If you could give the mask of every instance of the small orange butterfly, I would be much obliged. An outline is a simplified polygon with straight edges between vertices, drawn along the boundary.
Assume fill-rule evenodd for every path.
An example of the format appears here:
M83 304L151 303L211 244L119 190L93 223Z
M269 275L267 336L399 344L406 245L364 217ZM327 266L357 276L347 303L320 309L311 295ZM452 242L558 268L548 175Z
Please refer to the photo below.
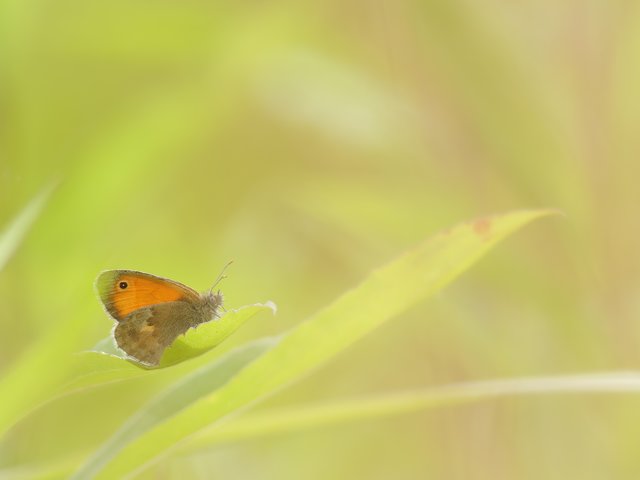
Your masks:
M219 290L214 293L213 289L224 276L223 274L231 261L224 268L214 284L208 291L200 293L181 283L146 273L130 270L113 270L102 272L97 278L95 284L99 297L108 315L117 322L113 332L117 346L133 359L148 366L157 366L165 349L178 337L189 329L198 325L219 318L218 309L223 307L223 295Z

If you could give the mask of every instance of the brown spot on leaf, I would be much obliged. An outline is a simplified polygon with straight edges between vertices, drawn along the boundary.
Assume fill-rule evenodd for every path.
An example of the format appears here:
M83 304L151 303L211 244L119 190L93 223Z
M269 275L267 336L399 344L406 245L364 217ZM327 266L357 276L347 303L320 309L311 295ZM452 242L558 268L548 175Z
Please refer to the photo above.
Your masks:
M482 218L475 221L472 226L475 233L480 236L487 236L491 231L492 221L488 218Z

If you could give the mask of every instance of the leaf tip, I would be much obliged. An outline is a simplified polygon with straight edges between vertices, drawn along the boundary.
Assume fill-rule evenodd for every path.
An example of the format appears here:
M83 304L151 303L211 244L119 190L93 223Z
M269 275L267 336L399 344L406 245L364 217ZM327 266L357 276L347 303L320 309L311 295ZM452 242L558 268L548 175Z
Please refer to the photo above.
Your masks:
M273 316L277 314L277 306L274 301L269 300L263 304L266 308L269 308L272 312Z

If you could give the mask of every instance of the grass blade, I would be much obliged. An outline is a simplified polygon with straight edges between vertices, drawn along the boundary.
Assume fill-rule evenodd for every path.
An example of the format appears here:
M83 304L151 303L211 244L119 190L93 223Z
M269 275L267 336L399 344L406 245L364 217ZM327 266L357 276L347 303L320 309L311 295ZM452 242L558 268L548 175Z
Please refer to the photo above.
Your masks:
M516 212L466 223L435 236L383 267L373 272L365 281L286 335L280 344L255 361L222 388L149 431L128 445L97 474L96 478L121 478L142 468L151 461L166 453L179 442L230 413L247 406L311 372L384 322L395 316L440 290L485 254L499 241L533 220L551 213L545 210Z
M199 450L213 448L222 444L334 425L386 417L507 397L519 397L547 395L604 394L640 394L640 372L627 372L610 372L544 377L529 377L471 382L434 387L418 390L290 408L245 415L232 421L214 425L195 435L176 449L176 454L191 454ZM9 479L41 478L36 472L56 472L59 477L67 477L78 464L77 456L48 464L22 467L15 472L8 470L0 470L0 478Z
M276 344L276 339L267 339L253 342L245 346L232 351L220 359L195 371L180 381L175 383L141 409L106 442L73 477L77 479L92 478L103 465L128 443L156 425L162 422L201 397L214 391L224 384L248 364Z
M268 310L275 314L276 306L272 301L261 304L247 305L239 308L230 310L218 320L205 323L198 326L198 328L188 330L185 334L179 337L165 352L160 363L160 368L168 367L201 355L214 348L239 328L248 320L260 312ZM103 354L121 359L128 360L124 352L115 347L113 337L109 336L98 343L88 354L94 353ZM94 368L90 373L98 373ZM107 367L112 370L111 366Z
M2 271L10 259L19 247L31 226L39 216L54 188L52 185L44 189L29 202L7 228L0 236L0 271Z
M10 420L15 423L23 416L57 399L103 385L151 374L160 369L149 369L140 367L137 363L130 361L118 350L113 345L113 339L110 337L98 343L103 349L77 353L68 368L70 373L66 379L60 379L56 385L51 384L49 398L39 403L35 402L28 408L23 408L20 417L16 415ZM267 311L275 312L275 305L271 302L244 306L237 309L230 310L218 321L201 325L197 330L191 330L177 340L167 351L172 350L171 355L163 357L160 367L169 367L203 354L220 344L246 322L260 312Z
M585 394L640 393L640 372L609 372L608 373L524 378L470 382L399 393L329 403L246 415L234 421L217 425L198 434L180 447L180 451L191 453L198 449L207 448L224 443L342 423L364 420L481 401L486 401L502 397L571 394Z

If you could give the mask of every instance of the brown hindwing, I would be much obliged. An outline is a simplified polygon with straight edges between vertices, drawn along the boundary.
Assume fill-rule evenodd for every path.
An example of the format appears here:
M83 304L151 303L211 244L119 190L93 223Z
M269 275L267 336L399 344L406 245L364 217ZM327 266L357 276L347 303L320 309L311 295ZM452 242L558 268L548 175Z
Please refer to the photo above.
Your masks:
M118 346L131 357L140 362L149 366L157 366L165 349L180 335L186 332L191 325L190 318L193 312L188 303L180 301L175 301L139 309L130 314L117 324L113 334Z

